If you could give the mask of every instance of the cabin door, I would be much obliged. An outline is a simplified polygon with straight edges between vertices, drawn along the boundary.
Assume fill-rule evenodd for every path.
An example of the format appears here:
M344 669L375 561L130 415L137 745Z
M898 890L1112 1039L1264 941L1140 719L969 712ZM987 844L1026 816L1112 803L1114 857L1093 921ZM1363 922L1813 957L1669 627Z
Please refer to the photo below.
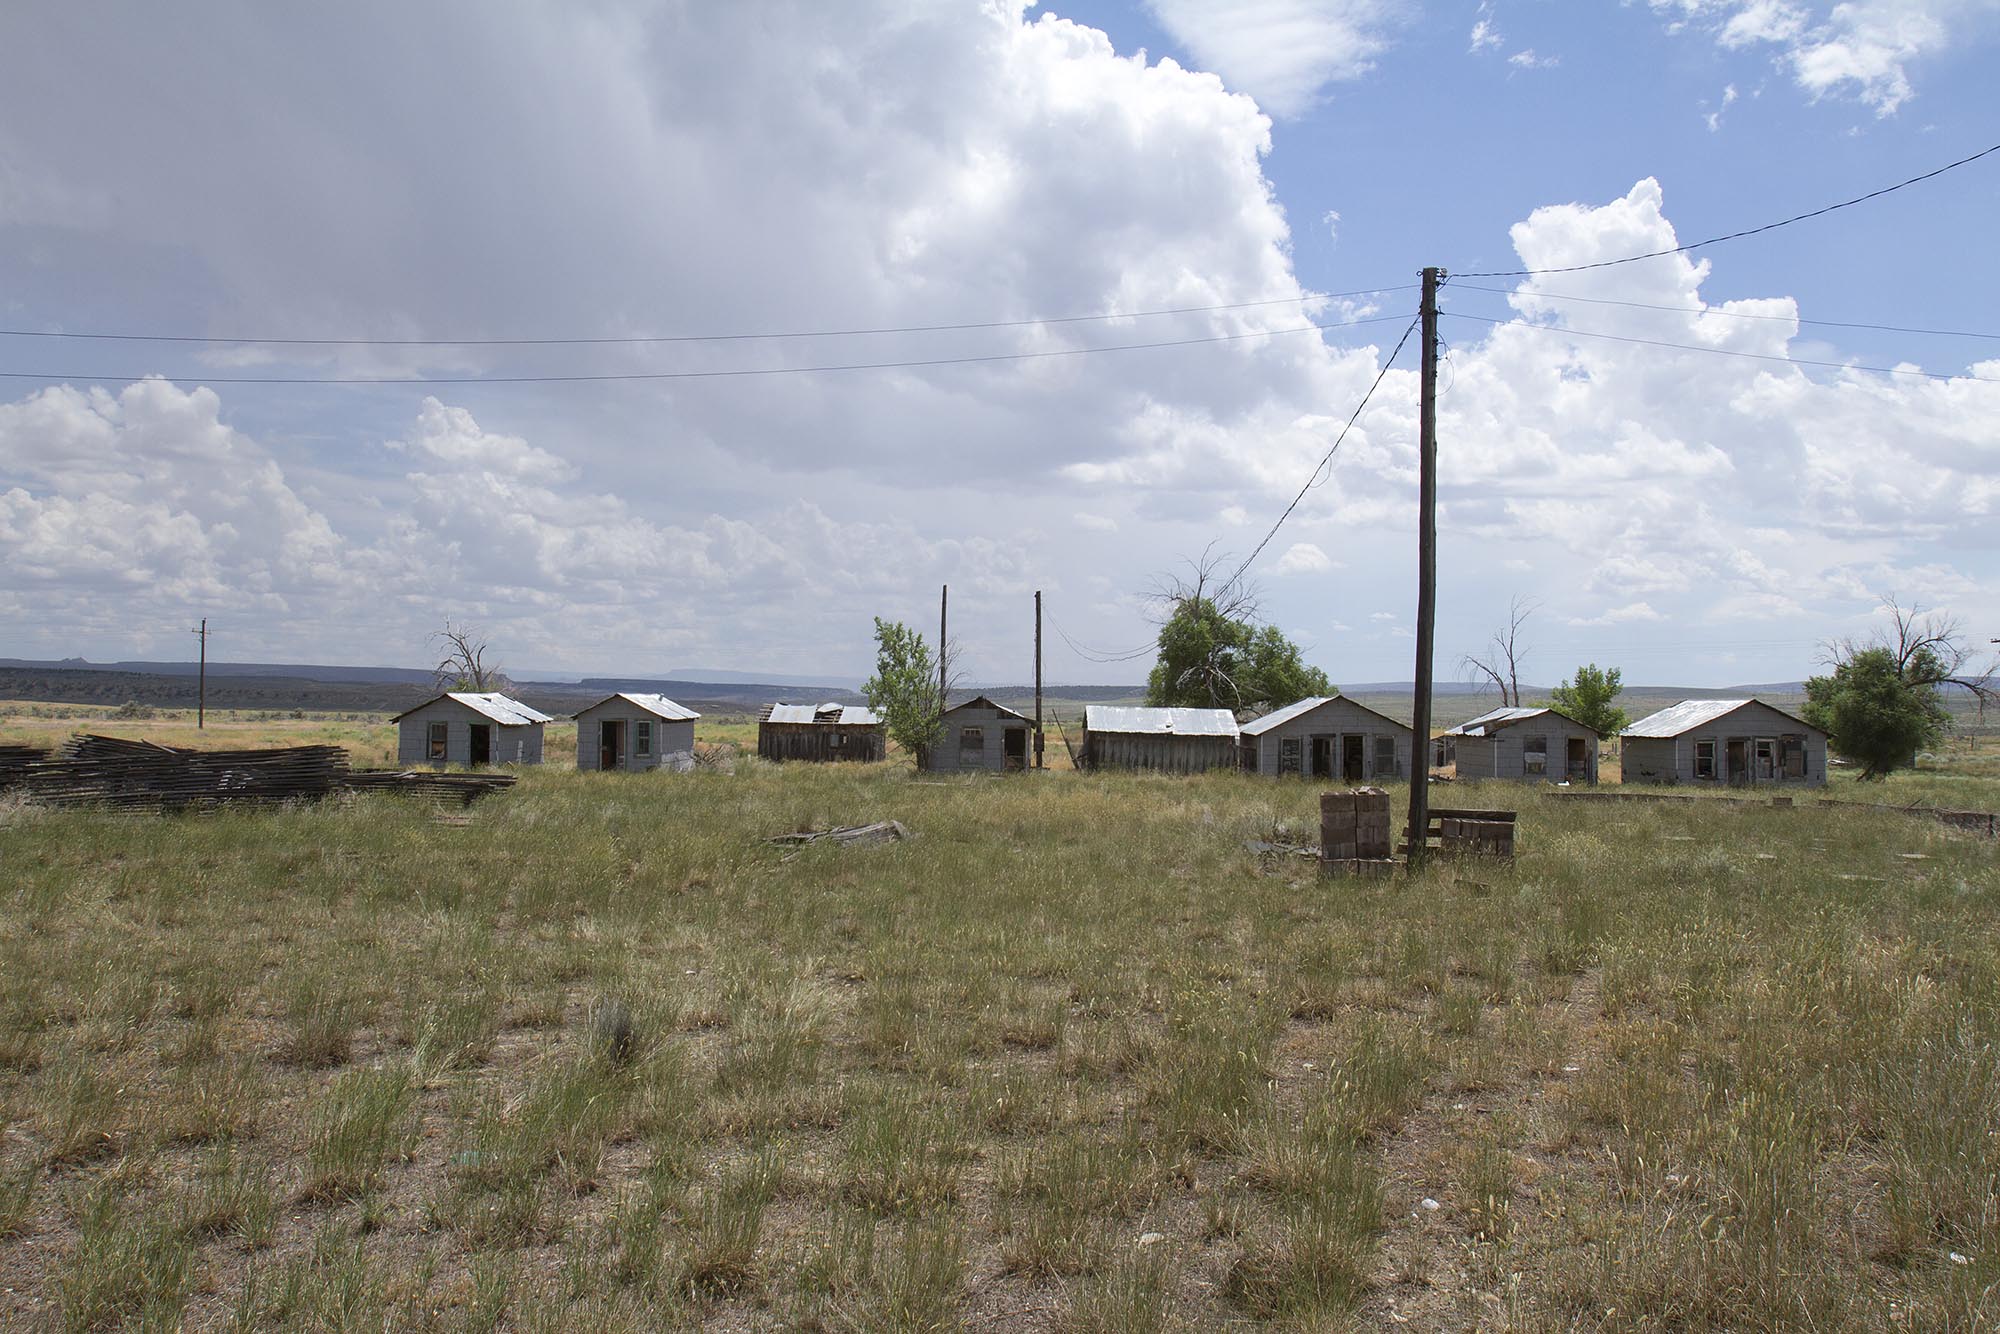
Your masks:
M1572 737L1567 740L1566 775L1573 779L1589 779L1586 739Z
M599 768L607 771L622 768L623 746L623 723L619 720L605 720L600 725Z
M1027 766L1027 728L1007 728L1003 735L1003 768L1007 771L1023 771Z
M492 763L492 730L490 724L472 724L469 728L469 764L476 766L486 765Z
M1342 740L1342 765L1341 776L1344 781L1358 784L1365 779L1365 738L1360 735L1343 735Z
M1731 738L1725 742L1726 781L1732 784L1740 784L1746 782L1748 777L1748 766L1745 741L1740 738Z
M1333 746L1336 738L1325 736L1315 736L1310 739L1311 753L1310 776L1316 778L1332 778L1334 771Z

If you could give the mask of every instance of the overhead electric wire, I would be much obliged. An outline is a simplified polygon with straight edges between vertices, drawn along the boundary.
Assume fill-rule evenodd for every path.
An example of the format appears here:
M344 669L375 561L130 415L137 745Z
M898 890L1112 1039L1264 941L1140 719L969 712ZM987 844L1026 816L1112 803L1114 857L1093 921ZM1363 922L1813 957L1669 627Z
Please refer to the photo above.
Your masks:
M1296 296L1231 303L1083 315L921 325L736 333L525 338L471 338L263 337L12 329L0 329L0 337L207 344L330 347L357 346L398 347L483 347L641 345L872 336L898 334L990 330L1230 311L1379 294L1412 289L1413 283L1335 293L1308 293Z
M130 375L0 371L0 378L125 383L140 383L147 379L198 380L206 384L270 385L453 385L582 383L625 381L663 381L922 368L969 364L1000 363L1220 343L1391 322L1403 317L1399 314L1265 330L1254 330L1182 339L1024 352L790 367L763 367L684 371L443 377L429 376L387 377L215 376L203 374L168 376L157 373Z
M1823 327L2000 341L2000 332L1940 329L1869 322L1830 320L1726 310L1716 306L1688 307L1533 291L1487 287L1471 284L1451 284L1455 290L1480 292L1513 297L1614 306L1699 316L1714 316L1736 319L1787 322Z
M1086 660L1102 664L1131 661L1154 654L1157 650L1157 644L1151 643L1130 651L1095 650L1076 642L1062 627L1045 607L1044 615L1058 635L1073 652Z
M1967 381L2000 384L2000 377L1934 372L1906 367L1881 367L1834 361L1801 358L1679 343L1663 340L1574 329L1564 326L1544 325L1518 320L1507 320L1452 311L1440 311L1441 316L1489 324L1562 335L1801 366L1918 377L1941 381Z
M1470 271L1459 273L1457 277L1521 277L1586 271L1689 252L1703 247L1759 234L1815 218L1883 196L1930 179L2000 151L2000 144L1995 144L1958 160L1906 180L1842 201L1776 221L1719 235L1687 244L1620 258L1576 265L1508 271Z
M1333 457L1380 385L1422 317L1412 318L1390 354L1383 362L1377 375L1329 449L1316 466L1312 473L1266 534L1222 587L1229 588L1236 584L1310 490L1319 484Z

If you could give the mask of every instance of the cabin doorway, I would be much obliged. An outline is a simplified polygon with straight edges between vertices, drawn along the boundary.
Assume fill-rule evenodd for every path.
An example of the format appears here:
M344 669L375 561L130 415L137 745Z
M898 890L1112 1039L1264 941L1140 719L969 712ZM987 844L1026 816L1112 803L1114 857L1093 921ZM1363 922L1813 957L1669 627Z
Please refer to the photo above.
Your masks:
M1588 779L1589 775L1587 749L1587 740L1573 737L1567 740L1566 771L1568 778Z
M471 724L469 728L469 765L480 766L490 764L492 760L492 730L490 724Z
M1361 783L1365 777L1365 739L1362 735L1350 735L1342 736L1342 780L1351 783Z
M1332 778L1334 771L1334 764L1332 751L1335 738L1326 736L1316 736L1311 738L1311 757L1310 776L1314 778Z
M1743 784L1748 779L1748 768L1745 742L1739 738L1732 738L1725 743L1726 781L1732 784Z
M1005 771L1023 771L1027 765L1027 730L1023 728L1008 728L1003 735L1003 767Z
M624 726L622 720L606 720L600 723L599 769L607 771L622 768Z

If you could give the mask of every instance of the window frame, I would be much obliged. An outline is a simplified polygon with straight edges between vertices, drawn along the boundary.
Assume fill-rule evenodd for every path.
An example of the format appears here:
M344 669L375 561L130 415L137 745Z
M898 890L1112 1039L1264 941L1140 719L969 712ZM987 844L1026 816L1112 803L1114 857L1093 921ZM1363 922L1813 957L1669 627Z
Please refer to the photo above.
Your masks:
M448 759L449 737L449 723L445 721L433 721L427 724L426 746L428 759L435 762L443 762Z
M1297 774L1303 773L1303 738L1293 736L1279 738L1278 771L1280 775Z
M1395 738L1391 735L1377 735L1373 738L1372 776L1398 776L1398 767Z
M1522 755L1524 775L1547 777L1548 767L1549 738L1545 735L1524 738Z
M651 719L636 719L634 723L633 737L634 757L650 757L652 753L653 733L653 723Z
M1717 741L1712 738L1694 740L1693 773L1695 781L1713 782L1717 779Z

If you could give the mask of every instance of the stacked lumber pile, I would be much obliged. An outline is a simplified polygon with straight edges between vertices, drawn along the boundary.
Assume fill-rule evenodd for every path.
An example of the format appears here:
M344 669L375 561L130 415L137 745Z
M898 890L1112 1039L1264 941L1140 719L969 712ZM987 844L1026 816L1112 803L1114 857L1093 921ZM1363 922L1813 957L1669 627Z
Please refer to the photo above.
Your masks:
M431 770L363 770L350 773L345 782L346 789L357 791L385 791L428 798L438 801L456 800L463 805L469 805L479 797L503 790L518 781L514 775L488 772L446 772Z
M257 750L209 751L94 735L72 737L54 756L28 763L19 783L29 801L53 805L86 805L125 809L162 810L223 803L270 803L321 798L341 788L348 775L348 757L343 747L324 745Z
M48 753L45 749L23 745L0 745L0 790L4 790L19 783L33 764L47 758Z
M1321 873L1384 875L1393 870L1391 817L1388 792L1372 787L1321 795Z

